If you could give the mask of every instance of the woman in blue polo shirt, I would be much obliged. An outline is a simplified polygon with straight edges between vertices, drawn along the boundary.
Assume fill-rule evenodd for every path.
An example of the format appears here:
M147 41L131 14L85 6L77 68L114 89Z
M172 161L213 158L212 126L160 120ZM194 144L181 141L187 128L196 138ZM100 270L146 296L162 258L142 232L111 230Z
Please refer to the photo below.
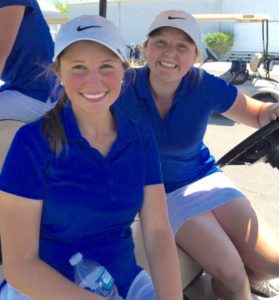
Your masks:
M207 73L192 67L199 53L198 47L200 36L198 25L194 18L184 11L164 11L157 16L151 25L143 48L143 52L148 66L127 72L125 80L126 85L118 102L121 109L130 117L152 128L159 147L161 159L163 178L166 190L170 222L178 244L213 277L213 288L219 299L240 299L245 300L251 298L248 276L253 289L268 296L276 295L276 291L269 289L271 285L266 280L279 275L279 244L271 231L266 230L247 199L225 176L218 168L213 157L203 141L208 121L212 112L216 111L236 121L255 127L260 127L279 117L279 104L262 103L245 96L233 86ZM247 232L247 223L250 227L250 232Z
M101 17L88 15L73 19L61 28L56 38L54 68L67 93L58 102L55 108L38 120L22 127L17 133L6 158L0 178L0 223L3 251L4 273L8 283L1 291L1 300L22 299L76 299L105 299L73 284L73 269L68 259L77 252L81 252L86 259L94 260L105 266L114 278L121 297L132 300L156 300L155 292L159 300L182 300L182 291L179 268L174 239L168 222L164 190L160 173L159 155L151 130L129 119L113 104L119 95L125 68L125 45L118 30L111 22ZM139 211L147 255L150 265L152 281L145 271L136 263L133 240L130 226Z
M0 119L13 119L27 122L40 116L53 107L52 100L50 96L50 92L53 86L54 77L46 78L42 75L45 65L51 63L53 55L53 43L49 28L43 16L39 6L36 0L0 0L0 79L5 83L0 88Z

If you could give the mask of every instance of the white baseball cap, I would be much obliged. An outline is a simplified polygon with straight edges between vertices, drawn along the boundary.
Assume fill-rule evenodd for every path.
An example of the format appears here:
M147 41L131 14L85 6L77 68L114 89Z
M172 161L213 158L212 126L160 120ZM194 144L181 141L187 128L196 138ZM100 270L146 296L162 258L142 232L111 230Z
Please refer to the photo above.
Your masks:
M83 40L92 41L102 44L113 52L124 62L126 58L125 51L126 46L124 41L119 30L112 22L105 18L97 15L82 15L71 20L63 25L56 36L55 42L54 53L53 61L55 61L60 53L67 47L75 42Z
M155 30L159 28L166 27L171 27L179 29L191 37L191 38L194 42L197 48L198 48L201 43L201 36L198 24L195 18L190 14L182 10L169 10L161 12L159 15L156 16L149 29L147 35L148 36Z

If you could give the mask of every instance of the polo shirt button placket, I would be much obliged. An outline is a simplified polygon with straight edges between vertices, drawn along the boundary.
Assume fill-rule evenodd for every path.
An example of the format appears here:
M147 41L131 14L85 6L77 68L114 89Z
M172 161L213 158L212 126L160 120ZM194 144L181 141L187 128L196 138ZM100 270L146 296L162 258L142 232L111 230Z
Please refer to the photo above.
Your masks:
M110 190L110 200L111 202L115 202L117 199L114 194L113 187L113 181L111 180L110 179L108 183Z
M111 179L108 179L108 185L110 193L110 200L111 202L115 202L117 199L114 195L113 187L114 183L115 182Z
M168 143L167 142L167 124L165 119L164 122L161 123L161 138L164 144Z
M118 199L113 195L113 187L114 183L113 179L111 179L110 167L108 163L105 163L104 166L105 171L106 169L107 177L107 183L110 195L110 202L114 202Z

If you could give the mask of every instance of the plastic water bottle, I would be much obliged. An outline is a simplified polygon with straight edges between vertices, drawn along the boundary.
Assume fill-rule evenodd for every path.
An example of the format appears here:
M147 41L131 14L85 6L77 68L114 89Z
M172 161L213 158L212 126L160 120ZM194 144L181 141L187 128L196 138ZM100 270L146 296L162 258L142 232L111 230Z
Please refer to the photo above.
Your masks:
M105 267L101 265L94 261L84 260L82 254L78 252L71 257L69 261L74 268L74 278L76 283L81 287L89 290L104 297L108 300L124 300L119 296L118 291L113 278L109 272L107 271Z

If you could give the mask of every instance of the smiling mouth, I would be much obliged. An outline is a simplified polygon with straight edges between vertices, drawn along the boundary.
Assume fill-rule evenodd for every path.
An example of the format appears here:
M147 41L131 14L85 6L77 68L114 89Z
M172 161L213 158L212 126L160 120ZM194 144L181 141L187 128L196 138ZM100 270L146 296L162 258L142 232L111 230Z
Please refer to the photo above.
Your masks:
M85 93L81 93L82 96L88 100L92 100L95 101L101 100L105 97L108 92L101 92L103 93L93 94Z
M159 62L161 66L166 67L164 68L174 69L178 66L177 65L172 63L161 61Z

